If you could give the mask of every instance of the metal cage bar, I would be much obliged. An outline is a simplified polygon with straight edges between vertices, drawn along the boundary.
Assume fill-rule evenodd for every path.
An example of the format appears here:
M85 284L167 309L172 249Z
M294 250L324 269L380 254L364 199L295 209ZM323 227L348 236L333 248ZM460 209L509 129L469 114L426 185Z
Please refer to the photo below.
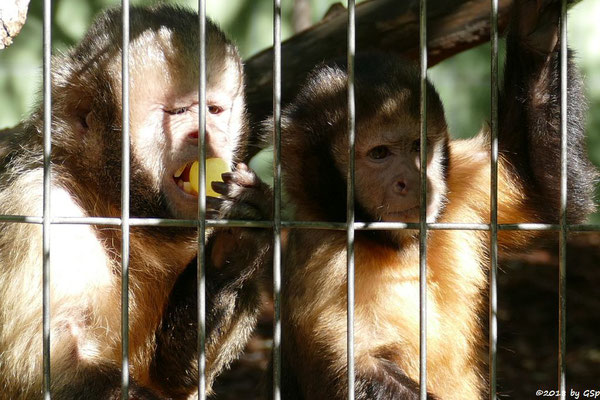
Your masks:
M121 306L122 362L122 373L121 398L125 400L129 399L129 356L129 279L130 227L129 222L130 212L129 207L130 181L129 177L130 169L130 143L129 120L129 6L129 0L122 0L122 160L121 183L121 208L122 252L121 256L122 268Z
M273 0L273 7L273 190L273 280L273 298L274 308L272 357L273 361L273 400L281 399L281 280L281 156L281 0Z
M281 64L281 11L280 0L274 0L274 94L275 141L274 162L275 212L273 221L246 221L206 220L205 197L205 164L200 162L199 175L199 207L197 220L187 220L152 218L129 218L129 70L128 66L129 28L129 0L122 0L122 70L123 110L121 218L83 218L53 217L51 213L51 103L51 0L44 0L43 49L44 147L43 216L0 215L0 222L42 224L43 278L43 398L51 398L50 325L50 234L52 224L79 224L121 226L123 239L122 260L122 398L127 399L129 382L128 365L128 324L129 226L163 226L198 227L198 302L199 398L205 399L205 356L204 351L205 329L205 284L204 237L206 228L227 226L261 228L274 227L274 247L276 251L273 266L275 295L279 297L281 264L280 227L306 229L331 229L347 231L348 261L348 399L354 399L353 321L354 303L354 230L414 229L420 231L420 371L421 398L426 399L426 230L467 230L490 231L491 261L490 284L490 399L496 397L496 356L497 334L496 307L497 231L515 231L538 230L559 232L559 307L558 380L561 400L566 398L566 317L566 241L569 232L600 231L600 224L568 224L566 212L567 200L567 1L563 0L560 21L561 183L560 220L558 224L527 223L519 224L497 224L497 103L498 99L497 40L498 0L491 0L492 47L491 54L492 119L490 224L450 223L427 223L424 206L426 202L426 81L427 75L426 0L420 0L421 112L421 213L419 223L399 223L391 222L367 223L354 221L354 156L355 112L354 107L355 1L348 0L348 116L349 146L347 223L334 223L281 220L280 207L281 168L280 162ZM205 58L205 1L199 0L200 52L199 105L199 160L206 159L205 138L206 81ZM277 352L280 341L280 298L275 298L276 309L274 331L274 359L277 364ZM275 394L280 390L280 367L275 366L274 377Z
M206 228L206 184L205 180L206 170L206 87L206 0L198 0L199 48L199 77L198 81L199 109L198 116L199 120L198 145L198 162L199 166L198 179L198 202L197 233L198 237L197 274L197 317L198 321L197 328L198 375L198 399L202 400L206 398L206 325L206 257L205 250Z
M419 383L421 400L427 400L427 212L427 95L427 0L420 0L420 21L419 25L420 33L420 114L420 204L419 231L419 303L420 313L419 318L420 322L419 327Z
M489 287L489 347L488 351L489 395L490 400L496 400L497 360L497 281L498 259L498 127L498 99L499 95L498 74L498 0L491 0L490 23L491 27L491 52L490 57L491 71L491 137L490 158L491 162L490 185L490 254Z
M44 0L43 9L43 99L44 117L43 132L44 154L43 164L44 168L43 183L43 212L42 225L43 277L43 311L43 398L49 400L51 395L50 331L50 245L51 223L51 129L52 114L51 107L52 102L51 85L51 24L52 12L50 0Z
M353 400L355 396L354 334L355 277L355 263L354 244L355 234L354 230L355 216L354 204L355 200L355 145L356 123L355 94L355 78L354 65L356 48L355 47L355 0L348 0L347 45L347 66L348 110L347 114L348 144L347 194L347 276L347 367L348 389L348 400Z
M567 59L568 55L567 40L567 0L562 0L560 22L560 119L561 141L560 208L559 260L559 289L558 320L559 329L558 336L558 386L561 400L566 400L566 364L565 360L566 352L566 269L567 221L567 152L568 142L567 137L568 121L567 98L568 94L567 69Z
M53 217L49 222L54 225L90 225L121 226L121 218L87 217ZM199 224L197 220L155 218L129 218L129 226L195 227ZM419 223L387 222L359 222L354 223L354 230L417 230L421 227ZM344 230L348 227L346 223L310 221L281 220L281 226L287 228L316 229ZM561 224L533 223L507 223L498 225L498 231L553 231L560 232ZM274 224L270 221L242 220L220 220L206 219L206 227L236 227L259 228L271 228ZM479 223L426 223L427 230L458 230L491 231L491 224ZM38 217L15 215L0 215L0 222L38 224L43 224L43 217ZM600 231L600 224L566 224L565 229L569 232L595 232Z

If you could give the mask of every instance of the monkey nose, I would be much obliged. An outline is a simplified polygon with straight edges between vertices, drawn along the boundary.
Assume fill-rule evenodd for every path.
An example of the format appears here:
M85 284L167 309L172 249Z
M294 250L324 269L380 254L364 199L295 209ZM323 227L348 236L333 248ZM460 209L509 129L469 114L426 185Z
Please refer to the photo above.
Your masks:
M395 182L393 190L397 194L404 195L408 194L409 189L406 180L402 179L400 179Z

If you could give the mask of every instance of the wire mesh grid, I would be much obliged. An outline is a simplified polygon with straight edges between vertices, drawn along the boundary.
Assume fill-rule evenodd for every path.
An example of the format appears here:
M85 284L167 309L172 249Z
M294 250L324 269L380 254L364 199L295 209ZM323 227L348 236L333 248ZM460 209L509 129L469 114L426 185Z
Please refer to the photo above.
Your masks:
M600 231L600 225L593 224L568 225L566 220L567 186L567 1L563 0L560 19L560 45L561 175L560 220L558 224L531 223L497 224L498 155L498 0L491 0L490 22L491 26L491 187L489 224L459 223L428 223L425 218L426 190L426 127L427 31L427 15L426 0L420 0L421 134L421 210L419 223L382 222L356 222L354 218L354 164L350 161L348 169L347 223L292 221L281 220L281 0L273 0L273 74L274 160L273 164L274 184L274 221L235 221L206 219L205 188L205 165L200 162L198 216L196 220L148 218L130 218L129 213L129 41L129 1L123 0L122 83L123 97L122 218L82 218L52 217L50 199L51 165L50 155L51 145L51 0L44 0L43 73L44 147L43 216L0 215L0 222L42 224L43 231L43 394L45 399L50 399L50 267L51 247L50 227L54 224L80 224L120 226L122 230L122 398L128 398L129 375L128 370L128 288L129 226L165 226L198 227L198 346L200 378L198 383L199 399L205 399L205 290L205 229L211 227L225 227L272 228L274 245L273 278L275 316L273 350L273 391L275 400L281 397L281 228L347 230L348 309L347 363L348 367L348 399L354 399L354 358L353 347L354 325L354 230L414 229L420 232L420 385L422 400L427 398L426 308L426 231L431 230L470 230L490 232L489 313L489 399L496 399L497 299L497 236L499 231L513 231L530 230L559 232L559 293L558 316L559 335L558 352L558 380L561 400L566 396L565 362L566 344L566 240L569 232ZM355 7L354 0L348 0L348 123L350 160L354 159L355 110L354 105ZM199 120L200 125L198 155L200 160L206 159L205 134L205 117L206 95L205 1L199 0L200 54L199 103L200 107Z

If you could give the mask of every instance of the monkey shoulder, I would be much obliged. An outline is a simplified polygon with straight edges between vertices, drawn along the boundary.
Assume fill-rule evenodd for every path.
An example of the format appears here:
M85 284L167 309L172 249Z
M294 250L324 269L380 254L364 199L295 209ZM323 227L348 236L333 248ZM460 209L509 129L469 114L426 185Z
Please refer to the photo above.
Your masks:
M490 164L489 147L483 134L469 139L459 139L451 141L449 146L450 158L447 183L448 187L445 211L440 218L441 222L481 223L485 212L485 205L489 203L490 173Z
M42 169L24 170L23 171L12 169L9 172L5 172L0 175L0 213L7 215L42 215L43 199L43 173ZM39 188L39 190L34 189Z
M490 208L491 178L492 174L489 139L485 131L472 138L453 140L450 144L450 159L447 184L448 188L445 210L439 222L489 223ZM512 165L509 158L501 152L498 157L498 169L497 174L499 213L504 217L524 222L532 218L533 211L527 205L527 198L526 181Z
M90 225L53 224L51 228L52 246L51 266L60 266L54 273L58 273L64 277L55 276L53 280L54 285L63 285L67 293L72 293L79 287L73 283L84 281L88 275L98 286L105 280L109 279L112 274L106 267L109 263L109 257L101 241L98 237L95 228ZM0 214L11 215L43 216L43 171L40 167L26 171L10 180L0 191ZM88 215L67 188L53 182L50 187L51 196L50 200L51 208L52 217L84 217ZM0 242L10 241L20 237L39 238L41 243L42 230L40 224L4 224L0 234ZM12 253L21 257L28 257L41 258L41 252L35 241L26 245L17 247ZM0 259L11 264L9 260L3 260L10 254L0 254ZM14 259L14 265L21 265L23 260ZM86 288L79 288L85 292Z

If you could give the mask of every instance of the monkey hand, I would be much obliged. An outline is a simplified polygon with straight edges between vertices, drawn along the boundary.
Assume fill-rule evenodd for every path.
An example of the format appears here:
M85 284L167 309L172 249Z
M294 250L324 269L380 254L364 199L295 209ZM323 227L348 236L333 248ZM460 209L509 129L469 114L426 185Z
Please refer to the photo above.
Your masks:
M207 197L207 208L211 210L206 215L223 219L265 221L271 220L273 216L272 192L269 186L260 180L256 174L244 164L239 163L234 171L222 174L223 182L212 182L212 189L221 195L221 198ZM271 239L271 230L262 228L230 228L216 230L212 241L211 256L212 263L215 267L219 268L225 265L237 265L241 268L261 264L263 260L269 253ZM254 251L248 252L248 248Z
M557 0L519 0L514 3L513 29L510 30L517 34L519 42L523 44L526 48L535 53L541 55L545 55L557 50L559 31L559 19L561 11L561 1Z
M222 219L245 220L271 220L273 212L272 209L272 192L269 186L260 180L258 177L246 164L239 163L234 171L221 174L224 182L212 182L211 186L215 192L223 196L221 198L207 197L207 208L218 213L211 212L210 216L217 216Z

